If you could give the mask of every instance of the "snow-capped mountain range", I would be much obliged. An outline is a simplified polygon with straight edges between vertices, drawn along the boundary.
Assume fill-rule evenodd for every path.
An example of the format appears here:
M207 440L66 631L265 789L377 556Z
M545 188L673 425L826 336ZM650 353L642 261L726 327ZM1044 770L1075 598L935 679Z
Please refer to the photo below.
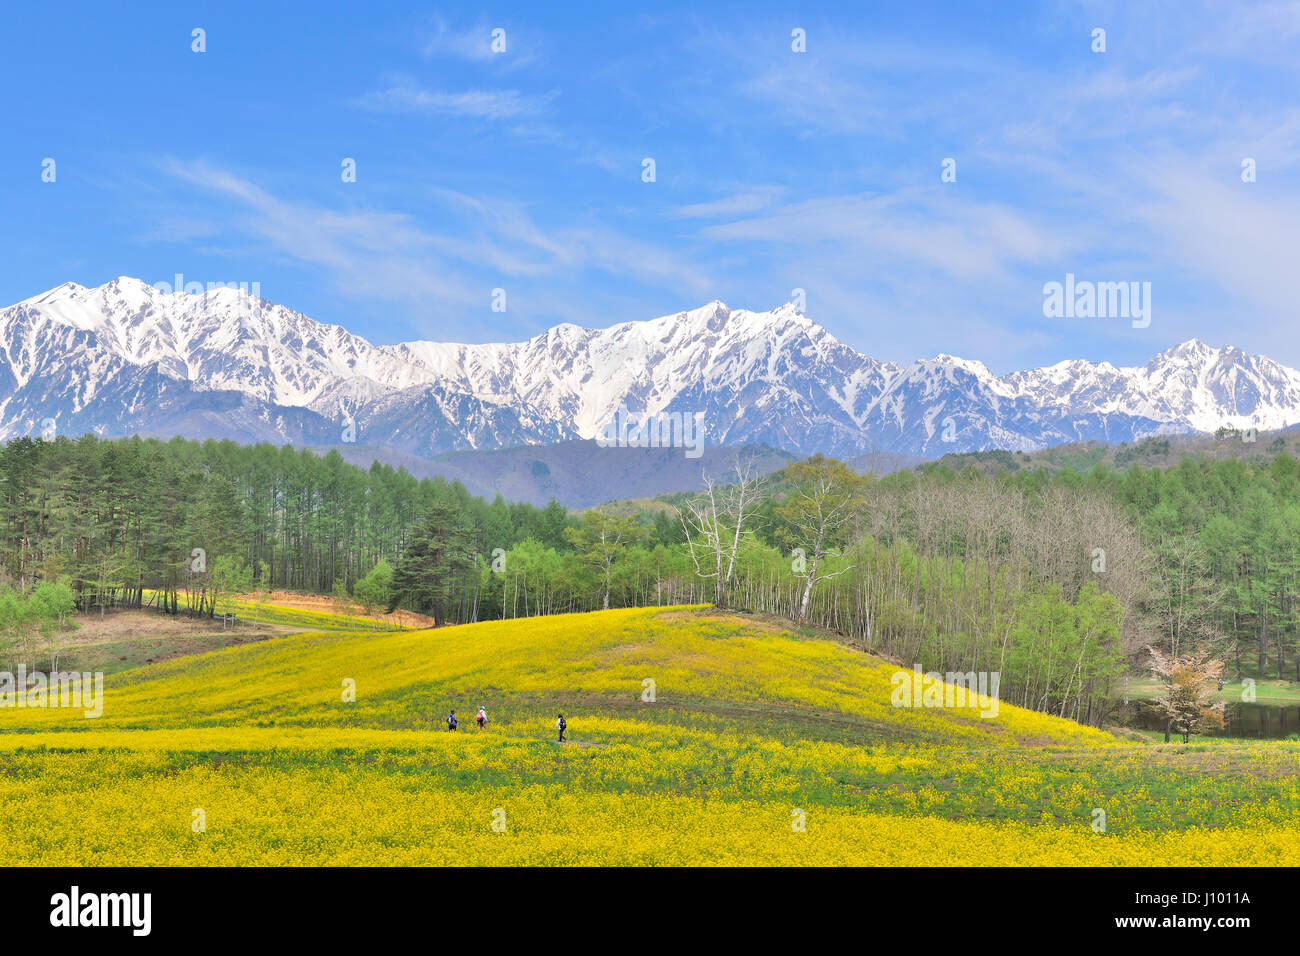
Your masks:
M900 365L877 361L843 344L788 303L767 313L733 309L715 300L695 310L593 330L565 323L522 343L468 345L425 342L380 345L234 288L196 294L163 292L138 279L121 277L95 289L69 283L0 310L0 440L28 434L177 435L318 444L358 441L422 455L461 449L488 449L593 437L621 406L634 416L701 412L708 445L762 443L797 454L820 451L845 457L879 449L927 456L992 448L1026 450L1077 440L1127 441L1158 433L1210 432L1223 425L1274 429L1300 422L1300 373L1266 358L1191 340L1133 369L1077 360L997 377L981 363L944 355Z

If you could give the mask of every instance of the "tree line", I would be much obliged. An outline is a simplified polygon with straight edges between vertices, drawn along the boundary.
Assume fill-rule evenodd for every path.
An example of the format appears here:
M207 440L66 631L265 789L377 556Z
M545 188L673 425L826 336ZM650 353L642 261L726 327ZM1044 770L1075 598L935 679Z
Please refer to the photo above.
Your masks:
M668 495L637 511L598 507L575 515L553 500L546 508L474 497L460 483L415 478L401 468L349 466L338 454L231 442L133 439L105 441L87 438L17 439L0 450L0 577L16 596L62 580L80 610L154 605L169 612L215 613L221 593L279 588L349 596L371 609L407 607L448 623L625 606L707 602L832 627L867 649L928 670L998 670L1005 700L1087 721L1100 721L1116 678L1150 645L1175 655L1202 650L1230 655L1239 674L1300 674L1300 610L1295 599L1300 563L1300 466L1286 454L1261 464L1187 459L1172 469L981 472L933 465L876 479L819 455L763 477L743 463L696 494Z

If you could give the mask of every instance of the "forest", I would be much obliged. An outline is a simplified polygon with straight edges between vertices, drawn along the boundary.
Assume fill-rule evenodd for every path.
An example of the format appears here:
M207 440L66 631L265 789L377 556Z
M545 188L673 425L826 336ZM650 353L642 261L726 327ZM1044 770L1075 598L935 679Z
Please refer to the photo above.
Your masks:
M0 451L0 630L23 629L23 621L61 621L70 600L80 612L148 606L167 613L215 614L222 595L274 588L349 595L368 608L409 607L448 623L619 607L707 602L832 628L866 649L928 670L1001 672L1004 700L1092 723L1102 719L1120 675L1143 667L1148 646L1171 655L1200 652L1221 656L1236 677L1300 677L1300 463L1285 453L1257 463L1189 457L1173 468L1093 468L1085 474L1022 469L988 475L934 464L877 479L819 455L762 478L745 467L710 481L699 494L666 495L638 509L597 508L573 514L555 500L544 508L473 497L458 483L423 478L377 463L366 469L295 447L137 438L108 441L86 438L16 439Z

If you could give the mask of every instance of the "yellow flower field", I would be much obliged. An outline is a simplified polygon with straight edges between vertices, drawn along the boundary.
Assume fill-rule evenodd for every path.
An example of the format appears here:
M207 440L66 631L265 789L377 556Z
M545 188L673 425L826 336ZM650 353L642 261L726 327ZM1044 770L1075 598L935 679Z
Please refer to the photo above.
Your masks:
M696 608L623 610L380 634L311 633L265 641L108 676L102 717L89 720L73 709L0 708L0 830L10 863L53 864L922 864L1181 864L1276 863L1300 856L1300 748L1287 742L1171 748L1125 743L1102 731L1003 704L996 718L980 718L978 709L902 708L890 704L892 665L836 643L753 619ZM557 744L553 725L559 710L569 719L568 743ZM461 717L461 730L448 734L441 720L452 706ZM492 719L486 732L472 726L479 703Z

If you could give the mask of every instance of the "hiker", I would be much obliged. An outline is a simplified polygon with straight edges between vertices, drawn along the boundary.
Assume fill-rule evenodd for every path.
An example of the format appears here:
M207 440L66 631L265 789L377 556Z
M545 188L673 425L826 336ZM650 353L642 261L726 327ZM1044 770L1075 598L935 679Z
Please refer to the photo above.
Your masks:
M487 717L485 709L485 706L481 705L476 716L476 721L480 730L484 729L487 721Z
M564 735L567 723L562 714L559 715L555 726L559 733L558 741L563 743L565 739Z
M453 708L446 720L448 730L453 731L457 729L458 721Z

